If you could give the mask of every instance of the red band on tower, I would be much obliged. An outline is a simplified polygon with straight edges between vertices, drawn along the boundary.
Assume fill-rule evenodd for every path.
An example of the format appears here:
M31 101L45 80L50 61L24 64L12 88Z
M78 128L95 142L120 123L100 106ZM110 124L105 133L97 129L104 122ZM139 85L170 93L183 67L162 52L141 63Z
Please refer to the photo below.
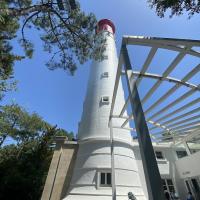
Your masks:
M115 27L112 21L108 19L103 19L99 21L97 25L96 33L98 33L104 30L105 30L113 34L115 33Z

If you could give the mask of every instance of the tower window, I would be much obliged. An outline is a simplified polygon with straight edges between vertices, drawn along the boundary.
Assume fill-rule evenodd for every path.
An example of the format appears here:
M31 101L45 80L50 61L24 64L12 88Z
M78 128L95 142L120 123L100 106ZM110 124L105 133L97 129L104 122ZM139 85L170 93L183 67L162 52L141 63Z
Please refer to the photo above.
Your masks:
M159 159L164 159L163 154L161 151L155 151L156 158Z
M108 72L104 72L102 75L102 77L106 78L109 77L109 73Z
M183 150L178 150L180 151L176 151L177 157L179 158L186 157L187 156L187 152Z
M108 104L109 102L109 96L103 96L101 99L102 103Z
M109 172L100 172L100 186L102 187L111 186L111 173Z

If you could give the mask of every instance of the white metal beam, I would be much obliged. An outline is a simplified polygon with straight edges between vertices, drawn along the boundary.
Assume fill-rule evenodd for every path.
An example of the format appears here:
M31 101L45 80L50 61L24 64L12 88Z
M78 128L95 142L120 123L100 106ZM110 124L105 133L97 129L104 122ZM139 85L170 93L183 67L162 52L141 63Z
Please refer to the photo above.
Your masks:
M192 121L196 119L200 119L200 115L197 115L193 116L193 117L182 120L175 123L170 124L166 127L171 128L177 125L184 124L187 122ZM198 109L200 109L199 107Z
M147 78L154 79L162 81L166 81L177 84L181 86L185 86L191 88L191 89L195 89L200 91L200 87L194 84L186 82L186 81L181 80L171 77L164 77L157 74L147 73L142 73L137 71L133 71L133 75L135 75L141 78ZM200 64L199 66L199 72L200 70Z
M172 122L176 121L185 117L196 113L200 111L200 107L196 107L198 108L193 109L190 111L178 116L173 118L169 120L164 122L164 123L161 124L165 125L170 124Z
M198 40L186 40L178 39L160 38L152 37L134 36L124 36L123 38L123 42L124 44L133 45L137 45L154 47L166 49L175 51L180 52L187 46L188 48L189 46L192 47L192 46L199 47L200 45L200 41ZM191 49L189 49L188 51L187 49L187 54L190 55L198 57L200 57L200 52L195 51Z
M152 61L153 58L156 53L158 48L154 47L152 47L148 55L146 60L145 61L141 70L141 74L144 74L147 70L149 66ZM139 76L136 83L137 83L137 85L138 87L141 81L141 79Z
M191 78L197 73L200 71L200 64L198 65L191 71L178 83L169 90L161 97L148 108L145 112L146 114L150 112L152 110L157 106L159 105L171 95L180 87L182 86L182 84L186 82ZM200 87L196 86L197 90L198 88L200 91ZM191 88L194 89L195 89L195 88Z
M200 102L200 98L199 98L192 100L190 103L183 105L179 108L167 114L156 120L154 121L156 122L160 122L164 120L165 120L170 117L177 114L178 113L187 109L196 104ZM180 115L174 118L167 121L164 121L163 124L164 125L169 124L167 123L171 123L171 121L174 121L186 116L194 113L199 111L199 108L195 109L194 109L191 111L182 115Z
M190 129L194 127L193 125L195 125L195 127L200 127L200 121L197 121L189 123L183 125L172 128L171 130L174 132L179 131L184 129L182 128L186 128L190 130Z
M162 76L165 77L167 77L175 68L178 64L184 57L186 55L186 51L183 51L179 53L176 57L171 63L167 69L165 71ZM160 80L158 80L151 88L147 93L142 100L143 105L152 95L161 84L163 82Z
M190 134L183 138L182 140L177 142L176 144L175 142L175 146L177 146L184 142L185 142L194 137L195 137L195 136L200 134L200 130L198 129L195 130Z
M200 40L177 39L173 38L168 38L152 37L138 36L134 36L124 35L123 38L123 43L128 45L130 44L134 45L136 43L148 43L153 45L158 44L165 45L180 46L188 46L186 45L195 46L200 46Z
M197 91L192 89L190 90L175 100L160 110L148 118L148 119L152 119L158 116L164 112L171 108L182 101L196 92ZM199 84L198 87L200 86Z

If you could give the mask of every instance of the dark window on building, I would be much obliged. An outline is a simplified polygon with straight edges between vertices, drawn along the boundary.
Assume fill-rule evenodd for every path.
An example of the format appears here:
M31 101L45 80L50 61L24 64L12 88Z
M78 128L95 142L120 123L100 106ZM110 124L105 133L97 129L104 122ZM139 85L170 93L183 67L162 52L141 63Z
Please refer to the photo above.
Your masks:
M176 151L177 157L179 158L186 157L187 156L187 152L183 150L181 151Z
M107 104L109 104L109 96L103 96L101 99L102 103Z
M107 78L109 77L109 73L108 72L104 72L102 75L102 77Z
M192 180L191 178L191 181L196 193L199 193L200 192L200 187L198 182L197 179L193 178ZM199 195L200 195L200 194L199 194Z
M107 186L111 186L111 173L105 172L101 172L100 175L100 186L106 187Z
M110 185L111 185L111 173L107 173L107 184Z
M159 159L164 159L163 155L161 151L155 151L156 158Z
M101 185L105 185L105 178L106 174L105 173L101 173L101 177L100 182Z
M170 193L175 193L175 190L174 185L172 179L162 179L163 187L164 191L166 191Z
M169 185L173 185L172 179L166 179L167 181L168 186Z
M191 188L189 184L188 180L185 181L188 192L191 192Z
M164 191L168 190L167 189L167 186L165 180L166 179L162 179L162 182Z

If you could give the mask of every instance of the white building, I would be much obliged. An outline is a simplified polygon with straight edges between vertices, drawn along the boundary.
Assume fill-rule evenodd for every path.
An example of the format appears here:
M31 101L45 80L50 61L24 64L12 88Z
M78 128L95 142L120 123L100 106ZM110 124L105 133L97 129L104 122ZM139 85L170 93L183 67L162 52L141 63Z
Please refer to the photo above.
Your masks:
M121 76L117 74L118 60L114 38L115 28L113 24L110 20L105 19L98 22L97 35L106 39L106 44L104 54L107 58L100 61L93 61L91 66L86 97L84 103L81 121L79 125L78 140L78 148L75 161L73 165L73 170L65 170L65 172L59 172L60 168L66 167L64 162L59 161L63 155L51 166L48 177L53 173L56 174L50 184L50 178L46 183L42 199L58 199L71 200L96 200L100 199L109 200L113 199L122 200L127 200L129 191L133 194L137 200L144 200L151 199L148 186L148 180L144 172L144 166L140 151L139 144L137 139L132 139L129 123L123 126L122 125L127 118L128 114L125 110L121 116L119 114L123 109L125 102L121 79L119 82L118 90L114 90L116 78ZM163 185L159 186L170 193L176 193L179 199L186 200L187 192L191 191L196 200L200 200L200 151L199 144L193 144L193 150L189 148L185 141L181 143L177 140L181 145L176 145L175 141L168 141L165 136L159 144L156 140L153 145ZM56 198L52 196L56 184L66 189L61 189L62 195ZM56 182L58 173L61 180L61 177L65 183L68 176L68 185ZM164 129L161 124L146 120L148 122ZM116 95L115 101L113 104L113 90ZM51 192L46 197L44 193L51 189ZM56 164L58 170L56 172L52 171ZM142 42L145 46L146 38L142 38ZM134 43L139 44L136 40L141 38L134 38ZM112 123L109 128L109 122L112 117ZM111 114L111 106L115 107ZM154 174L154 169L150 169L151 173ZM156 53L151 52L149 57ZM114 150L112 155L112 146ZM50 189L47 190L47 184ZM162 200L157 198L153 200ZM126 42L130 41L126 38ZM169 81L176 81L171 79ZM199 143L199 136L197 140ZM158 190L157 193L162 192Z

